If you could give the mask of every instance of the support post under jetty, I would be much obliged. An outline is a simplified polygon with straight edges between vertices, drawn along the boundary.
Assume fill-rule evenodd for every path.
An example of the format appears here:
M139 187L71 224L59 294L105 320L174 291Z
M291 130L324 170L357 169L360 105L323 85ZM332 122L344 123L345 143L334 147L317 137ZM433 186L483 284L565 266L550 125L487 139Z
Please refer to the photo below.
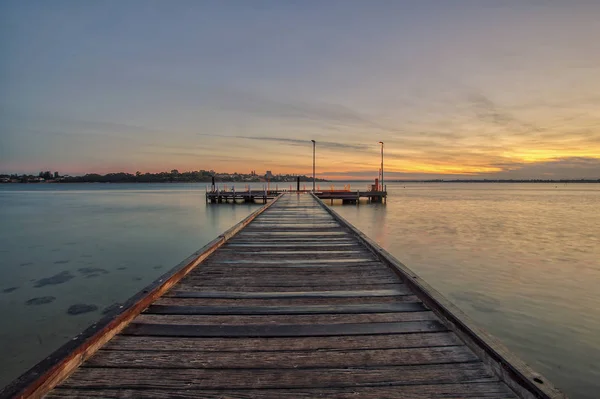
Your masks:
M314 194L282 193L210 243L83 332L0 392L0 398L73 398L77 397L212 398L413 398L462 397L559 399L565 396L506 349L414 273L328 207Z

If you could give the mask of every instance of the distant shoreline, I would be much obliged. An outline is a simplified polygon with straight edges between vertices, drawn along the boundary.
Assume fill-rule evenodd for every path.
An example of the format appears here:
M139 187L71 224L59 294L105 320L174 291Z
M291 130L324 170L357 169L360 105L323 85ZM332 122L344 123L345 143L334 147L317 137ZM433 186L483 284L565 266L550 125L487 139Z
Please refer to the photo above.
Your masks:
M600 184L600 179L594 180L586 179L584 180L397 180L385 181L384 184L393 183L492 183L515 184L531 184L535 183L558 184L578 183L593 184ZM0 182L0 184L29 184L33 185L54 184L63 184L67 185L76 184L183 184L210 184L212 181L175 181L105 181L101 182L89 181L51 181L29 182ZM230 181L216 180L215 183L221 184L225 183L240 184L255 184L259 183L272 184L287 184L285 183L295 184L297 181ZM372 183L372 180L329 180L317 179L316 183L345 183L349 182L356 183ZM312 180L302 180L301 183L312 183Z

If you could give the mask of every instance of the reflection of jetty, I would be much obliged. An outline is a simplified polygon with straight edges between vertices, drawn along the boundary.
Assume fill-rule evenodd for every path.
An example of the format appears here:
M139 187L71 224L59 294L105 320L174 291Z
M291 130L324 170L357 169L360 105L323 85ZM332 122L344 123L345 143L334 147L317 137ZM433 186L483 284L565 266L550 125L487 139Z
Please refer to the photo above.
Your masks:
M554 399L565 398L544 377L535 373L420 278L311 194L283 194L247 217L73 339L0 392L0 398L138 398L390 398L503 398Z

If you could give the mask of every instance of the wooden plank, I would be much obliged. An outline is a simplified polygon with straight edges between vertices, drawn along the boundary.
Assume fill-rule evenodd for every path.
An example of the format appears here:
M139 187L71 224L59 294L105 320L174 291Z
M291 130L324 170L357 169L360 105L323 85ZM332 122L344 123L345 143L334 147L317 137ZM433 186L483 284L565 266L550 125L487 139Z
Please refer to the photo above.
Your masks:
M425 311L421 312L379 313L337 314L288 315L168 315L144 314L137 317L135 323L156 324L166 324L189 325L195 324L202 325L257 325L296 324L300 325L319 324L342 324L365 323L395 323L413 321L434 321L438 320L437 316L431 311Z
M301 283L296 283L300 285L280 286L282 285L247 285L243 287L212 284L213 285L197 284L193 282L189 283L179 283L177 286L178 290L185 291L196 291L200 290L215 291L238 291L242 289L249 292L267 292L276 291L280 292L299 291L321 291L326 289L333 290L346 290L350 288L359 289L386 289L393 288L398 283L375 284L343 284L336 281L336 284L328 283L305 285Z
M391 277L392 281L396 281L400 284L398 277L391 270L384 268L378 268L374 266L358 267L350 267L341 265L331 266L322 266L318 267L313 265L305 267L298 265L294 267L281 267L272 265L258 266L254 265L249 267L239 266L229 266L223 267L216 265L207 265L194 271L190 278L196 279L204 277L210 278L213 277L222 277L231 279L236 277L247 278L249 274L256 278L269 278L275 276L279 278L284 277L292 278L311 277L319 276L323 278L334 279L338 279L368 277L378 277L387 278Z
M462 345L462 341L451 332L444 332L394 334L351 336L286 337L254 338L202 338L119 335L107 343L103 349L126 351L132 350L175 351L226 352L249 351L283 351L296 350L316 351L327 349L342 350L431 347Z
M431 347L462 345L462 341L453 333L447 332L415 333L349 336L288 337L252 338L212 338L141 336L118 335L106 344L103 349L126 351L131 350L180 351L223 352L234 351L283 351L296 350L316 351L327 349L342 350Z
M289 257L300 256L305 256L310 258L315 257L335 258L338 257L342 258L353 257L358 258L365 256L377 261L372 252L366 250L355 243L354 246L342 248L331 248L327 247L315 248L310 248L302 250L294 247L280 249L271 247L270 245L266 245L259 249L256 248L252 249L235 247L229 248L224 248L218 255L223 257L227 256L235 258L246 254L253 257L265 256L271 258L278 258L285 259Z
M214 391L206 390L198 391L181 389L163 390L146 389L142 390L122 389L57 389L47 397L51 399L68 398L129 398L142 397L150 399L168 399L176 397L180 399L195 399L200 396L206 399L268 399L291 398L368 399L428 399L451 398L468 398L511 399L516 397L503 383L496 382L488 383L474 383L415 385L384 387L323 388L250 390L222 390Z
M441 359L444 363L455 363L474 362L480 360L465 346L448 346L444 347L388 349L356 350L285 351L245 351L220 353L219 356L202 352L192 352L120 351L100 350L85 363L83 367L112 367L117 368L176 369L264 369L273 368L278 369L367 367L413 365L439 364Z
M240 306L236 307L224 306L186 306L152 305L143 313L148 314L194 315L271 315L284 314L288 315L297 314L346 314L369 313L421 312L427 309L420 303L384 303L382 304L377 304L333 305L286 306Z
M342 269L350 271L354 269L363 270L386 270L392 273L392 275L396 276L392 271L375 262L348 263L346 264L342 263L328 264L324 263L312 264L303 263L291 264L263 264L259 262L254 263L231 265L225 265L218 263L218 259L214 261L207 261L203 266L203 268L226 268L244 270L248 273L255 273L251 270L258 270L266 268L275 268L280 269L280 273L285 270L304 269L312 269L317 270L322 269L329 270ZM396 277L396 281L400 283L400 279Z
M210 260L213 263L221 263L221 260L228 260L232 261L247 260L247 263L263 263L263 260L282 261L294 261L286 263L303 263L300 261L305 261L305 263L311 263L314 261L322 261L319 263L327 263L326 260L334 260L334 263L361 263L353 259L359 259L363 262L370 263L368 262L377 263L378 260L370 253L366 252L328 253L327 252L310 254L299 251L295 253L280 254L268 251L272 248L265 248L262 250L253 250L247 251L238 249L227 250ZM379 262L377 267L381 270L390 269ZM284 262L278 263L283 264Z
M176 298L163 296L153 303L160 305L201 306L221 305L236 306L253 306L257 305L264 306L314 305L372 304L385 303L412 302L422 302L419 298L413 295L406 295L402 296L376 297L317 298L297 298L279 299L275 298L265 299L226 299L204 298Z
M374 258L367 257L365 258L337 259L289 259L285 258L281 259L267 259L255 260L251 259L247 260L241 259L228 260L219 258L212 259L210 263L217 264L233 265L244 264L255 264L266 265L270 264L275 265L301 264L305 265L318 264L326 264L326 265L339 263L348 264L374 262Z
M121 334L131 335L190 337L293 337L316 336L363 335L386 334L446 331L445 327L437 321L417 321L413 322L385 323L320 324L304 325L245 325L241 326L229 325L180 325L131 323Z
M399 284L394 289L380 290L357 290L335 291L289 292L229 292L209 291L185 292L174 290L169 292L167 295L178 298L231 298L235 299L254 298L262 299L273 298L304 298L308 297L315 298L336 298L359 297L379 297L397 295L410 295L411 291L407 290L405 286Z
M230 248L297 248L301 249L308 248L318 248L329 247L333 248L348 247L357 247L356 242L350 240L340 243L336 241L330 243L317 241L312 243L308 242L300 243L282 243L270 242L266 244L253 241L232 240L226 247Z
M109 386L114 389L180 389L184 386L187 390L220 389L327 388L396 385L425 384L434 381L442 383L489 382L497 381L484 367L482 363L455 363L449 364L371 368L335 369L253 369L249 370L239 369L165 369L159 370L130 368L79 368L73 376L63 384L63 388L76 388L97 389Z
M329 282L334 282L339 285L350 286L355 286L367 284L379 284L386 283L393 284L397 283L397 277L393 276L387 277L348 277L342 280L337 280L334 278L324 278L320 275L296 277L295 279L293 275L287 276L283 274L266 278L260 276L244 277L221 277L212 277L198 276L200 277L191 276L185 280L182 284L194 284L198 286L211 285L221 285L243 287L257 286L268 287L296 287L299 283L322 288L327 287Z

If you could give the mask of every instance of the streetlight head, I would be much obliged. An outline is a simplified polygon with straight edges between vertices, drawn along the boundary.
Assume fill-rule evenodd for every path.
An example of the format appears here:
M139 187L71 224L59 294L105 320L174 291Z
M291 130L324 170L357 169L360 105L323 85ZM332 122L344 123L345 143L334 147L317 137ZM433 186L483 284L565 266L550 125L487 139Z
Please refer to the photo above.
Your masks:
M380 144L385 144L381 141L377 142Z
M311 142L316 143L316 141L315 140L311 140Z

